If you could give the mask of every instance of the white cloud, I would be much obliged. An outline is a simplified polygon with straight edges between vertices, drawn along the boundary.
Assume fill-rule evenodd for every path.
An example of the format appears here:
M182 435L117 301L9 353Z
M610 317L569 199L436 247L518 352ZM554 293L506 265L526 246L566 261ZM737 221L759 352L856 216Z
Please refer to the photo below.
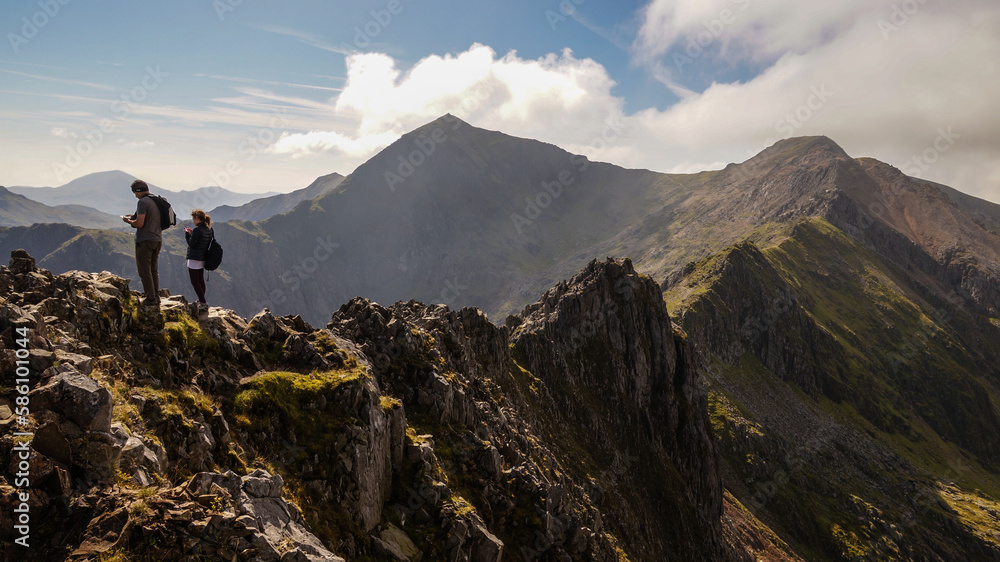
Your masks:
M275 81L250 78L221 75L199 73L194 76L201 77L210 78L218 80L228 81L241 83L258 84L273 86L307 89L340 92L343 88L337 88L288 82L279 82Z
M129 149L134 149L147 148L151 147L156 146L156 143L152 141L127 141L123 139L118 139L118 143L124 148Z
M299 133L293 134L283 133L269 150L276 154L287 154L297 158L312 152L337 151L352 157L362 157L370 155L394 142L400 136L394 133L388 133L369 135L356 138L352 138L335 131L312 131L308 133Z
M298 30L278 26L260 25L257 28L263 31L292 37L305 44L324 50L346 55L355 50L345 46L340 46L329 44L321 38L313 34Z
M705 50L722 54L730 58L764 59L777 57L786 52L805 52L829 40L838 30L850 25L861 10L878 3L870 0L845 0L803 3L798 0L653 0L642 11L642 24L634 46L638 55L643 58L655 57L667 53L672 47L687 55Z
M568 49L560 55L551 54L538 60L522 59L512 52L500 57L489 47L476 44L458 55L430 56L419 61L406 73L399 69L395 60L382 53L353 54L347 58L347 79L343 92L335 98L333 113L356 121L356 131L313 131L282 136L272 151L283 153L305 153L323 150L344 151L361 156L368 147L370 154L412 129L446 113L451 113L480 126L569 145L600 135L607 120L621 117L622 100L610 94L614 83L602 66L589 59L577 59Z
M995 53L1000 52L1000 22L993 4L972 0L956 5L940 6L912 2L877 2L865 7L848 1L834 8L818 2L779 16L770 4L746 20L753 25L733 25L730 40L748 47L750 56L762 59L786 51L758 75L744 83L715 84L663 111L647 110L629 118L649 145L667 149L673 157L658 162L647 153L636 163L661 169L683 167L683 161L739 161L780 137L820 134L830 136L854 156L872 156L902 167L931 147L942 128L958 135L953 146L929 166L909 166L908 171L999 202L1000 113L993 108L1000 93L1000 72ZM670 45L683 47L686 35L675 31L695 29L703 17L726 2L716 2L709 7L692 1L670 2L655 0L646 10L646 19L637 45L649 49L640 59L651 65L670 60ZM766 31L771 44L754 44L757 33ZM712 66L708 58L694 63ZM808 38L812 35L825 37L820 41ZM798 20L801 30L789 24Z
M4 69L0 69L0 72L23 77L33 80L39 80L59 83L62 84L82 86L109 91L115 90L112 86L96 83L59 78Z
M68 129L61 127L54 127L50 130L52 135L60 138L76 138L77 134L68 130Z
M857 0L803 4L789 0L712 0L654 0L642 12L641 30L633 46L635 60L682 98L666 110L648 109L624 115L624 100L612 93L615 82L601 64L566 51L537 59L523 59L514 51L501 56L487 46L475 44L462 53L429 56L402 70L394 58L378 52L348 55L345 89L325 104L314 102L305 109L328 117L325 125L292 127L269 150L274 155L328 154L355 166L409 130L449 112L477 126L546 141L599 160L663 171L693 171L746 159L782 137L822 134L831 137L854 156L873 156L902 168L933 144L940 128L957 133L954 145L931 165L908 168L916 174L1000 203L1000 113L992 107L1000 96L1000 21L996 7L986 0L972 0L946 6L912 0L864 2ZM671 56L724 17L729 22L693 62L709 75L741 59L760 71L741 82L713 83L698 92L686 86ZM295 104L295 100L244 90L249 99Z

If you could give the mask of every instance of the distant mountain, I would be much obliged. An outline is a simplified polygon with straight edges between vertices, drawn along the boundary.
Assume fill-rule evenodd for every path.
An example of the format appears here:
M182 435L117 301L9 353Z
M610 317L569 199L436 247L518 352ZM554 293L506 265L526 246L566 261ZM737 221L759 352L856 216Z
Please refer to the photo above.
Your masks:
M125 226L119 217L97 211L89 207L78 205L67 205L49 206L12 192L0 185L0 226L28 226L38 223L62 223L89 228L117 229Z
M345 179L341 174L333 173L318 178L307 187L289 193L260 198L240 206L224 205L214 208L209 212L214 222L237 220L260 221L275 215L291 211L299 203L320 197L336 187Z
M336 175L322 177L306 189L326 193L287 212L231 231L224 270L238 272L239 284L214 289L223 304L246 315L265 306L277 311L310 310L309 319L317 322L342 303L359 294L384 303L406 298L479 307L496 318L516 311L534 295L583 267L592 256L627 255L667 288L690 265L750 236L767 243L767 225L789 224L802 217L819 216L850 233L866 237L864 242L907 268L911 259L926 273L974 296L979 306L1000 310L1000 298L992 287L999 277L996 237L986 225L1000 214L1000 206L959 194L952 199L935 186L906 176L872 159L853 159L827 137L812 137L783 140L743 164L732 164L723 170L681 175L629 169L588 160L549 144L476 128L448 115L402 137L342 180ZM241 211L249 215L264 207L274 209L308 193L262 200ZM906 216L921 216L920 224L909 224ZM126 185L131 175L115 180ZM228 218L223 208L215 219Z
M22 248L46 257L44 262L61 271L78 270L94 270L109 271L121 275L138 279L136 271L134 256L133 235L128 232L90 229L65 224L47 223L25 227L0 229L0 246Z
M134 211L136 204L129 187L136 177L120 170L89 174L59 187L9 187L10 191L47 205L59 205L74 204L92 207L100 207L100 211L116 216ZM151 193L162 195L169 200L179 218L187 219L191 210L196 207L205 210L222 205L241 205L258 198L274 195L275 192L251 194L233 192L219 187L205 187L194 190L175 192L150 184Z
M478 306L492 315L514 312L539 292L588 263L588 247L617 235L622 228L665 202L681 198L703 180L699 175L673 176L593 162L549 144L480 129L448 116L407 134L361 166L332 191L292 211L255 224L247 249L253 248L251 267L240 290L246 292L246 302L279 310L316 310L312 320L358 294L384 303L411 297L428 302Z

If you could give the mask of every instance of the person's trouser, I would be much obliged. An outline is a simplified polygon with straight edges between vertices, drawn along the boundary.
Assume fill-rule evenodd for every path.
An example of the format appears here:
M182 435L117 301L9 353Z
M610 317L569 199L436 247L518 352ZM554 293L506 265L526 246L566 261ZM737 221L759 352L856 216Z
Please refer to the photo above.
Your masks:
M148 240L146 241L140 241L135 243L136 253L136 265L145 295L145 300L152 302L159 302L158 256L162 246L162 242Z
M205 297L206 287L204 276L204 269L198 269L188 268L191 283L195 291L199 303L206 303Z

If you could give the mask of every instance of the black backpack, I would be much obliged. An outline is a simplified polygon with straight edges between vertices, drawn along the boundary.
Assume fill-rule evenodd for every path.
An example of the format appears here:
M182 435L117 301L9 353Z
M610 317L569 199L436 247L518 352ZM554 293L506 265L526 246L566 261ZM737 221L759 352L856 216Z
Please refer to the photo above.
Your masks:
M161 196L157 195L148 195L155 203L159 211L160 216L161 230L164 230L177 224L176 220L176 216L169 202Z
M204 268L209 271L213 271L217 269L221 263L223 256L223 249L214 237L214 232L213 237L205 256L204 264Z

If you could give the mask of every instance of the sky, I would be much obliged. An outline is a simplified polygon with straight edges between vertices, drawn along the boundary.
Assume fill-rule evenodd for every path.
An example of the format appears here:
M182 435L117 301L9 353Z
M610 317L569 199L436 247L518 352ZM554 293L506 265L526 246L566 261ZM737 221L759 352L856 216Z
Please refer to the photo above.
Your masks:
M596 160L666 172L695 172L745 160L784 137L826 134L852 155L876 157L903 170L1000 204L1000 3L995 0L541 0L379 0L375 1L177 0L170 2L36 0L0 3L0 185L57 186L92 172L120 169L171 191L218 185L237 192L292 191L331 171L347 174L403 134L448 112L476 126L553 143Z

